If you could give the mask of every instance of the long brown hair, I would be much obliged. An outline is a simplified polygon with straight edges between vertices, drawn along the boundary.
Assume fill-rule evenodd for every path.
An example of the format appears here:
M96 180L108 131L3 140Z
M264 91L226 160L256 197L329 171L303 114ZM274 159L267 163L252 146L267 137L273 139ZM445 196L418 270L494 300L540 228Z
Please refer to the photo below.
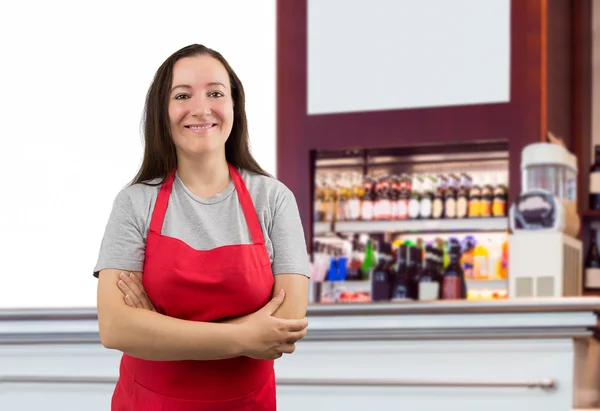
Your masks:
M263 175L271 177L268 173L261 168L250 152L247 121L245 110L245 94L241 81L225 59L219 52L198 44L192 44L177 51L167 58L158 69L155 75L146 97L143 121L144 139L145 143L143 161L140 169L131 184L146 183L150 180L160 178L160 185L172 170L177 166L177 160L175 146L172 139L168 112L169 94L172 85L173 67L180 58L208 55L219 61L225 68L229 77L234 107L234 118L232 130L225 144L225 152L226 160L235 167L245 169Z

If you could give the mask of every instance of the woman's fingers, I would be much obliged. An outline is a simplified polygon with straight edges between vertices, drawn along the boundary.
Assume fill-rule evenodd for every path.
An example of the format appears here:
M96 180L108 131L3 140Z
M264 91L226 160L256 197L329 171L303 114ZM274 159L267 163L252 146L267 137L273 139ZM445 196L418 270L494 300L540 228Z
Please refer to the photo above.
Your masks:
M127 300L128 300L137 308L141 308L155 311L154 307L150 301L146 293L141 280L135 273L122 273L120 277L123 285L120 285L121 290L126 296L126 302L131 305Z
M135 295L140 302L142 307L149 310L153 309L152 305L149 300L146 293L141 280L136 274L130 273L125 281L129 288Z
M141 276L142 276L142 273L132 273L131 272L130 277L135 285L136 284L139 289L140 289L141 293L139 296L142 302L146 304L147 309L154 311L156 311L154 306L150 300L144 288Z
M287 326L287 329L292 332L305 330L308 326L308 322L307 318L304 318L300 319L284 320Z
M294 343L304 338L307 334L307 330L305 329L300 331L290 332L287 338L286 337L286 342L290 343Z
M118 281L118 286L121 291L124 295L124 299L127 305L131 306L133 308L142 308L141 301L136 297L134 292L130 289L128 283L122 279Z
M292 354L295 350L295 345L293 344L287 344L281 347L281 352L285 354Z

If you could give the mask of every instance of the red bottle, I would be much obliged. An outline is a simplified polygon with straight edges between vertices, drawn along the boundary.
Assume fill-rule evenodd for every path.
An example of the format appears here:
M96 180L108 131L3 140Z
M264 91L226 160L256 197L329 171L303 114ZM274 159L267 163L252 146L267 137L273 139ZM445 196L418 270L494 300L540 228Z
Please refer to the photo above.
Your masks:
M444 272L442 279L442 299L466 299L466 284L463 270L460 264L461 250L460 243L455 238L451 238L448 243L449 264Z

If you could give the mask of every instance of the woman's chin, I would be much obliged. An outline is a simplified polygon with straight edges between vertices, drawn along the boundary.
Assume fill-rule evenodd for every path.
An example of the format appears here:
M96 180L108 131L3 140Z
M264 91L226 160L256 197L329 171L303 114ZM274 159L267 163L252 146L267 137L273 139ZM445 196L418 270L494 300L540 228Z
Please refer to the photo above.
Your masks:
M184 155L191 158L206 158L207 156L220 155L224 150L224 146L212 144L211 145L207 144L197 145L190 147L188 147L182 150Z

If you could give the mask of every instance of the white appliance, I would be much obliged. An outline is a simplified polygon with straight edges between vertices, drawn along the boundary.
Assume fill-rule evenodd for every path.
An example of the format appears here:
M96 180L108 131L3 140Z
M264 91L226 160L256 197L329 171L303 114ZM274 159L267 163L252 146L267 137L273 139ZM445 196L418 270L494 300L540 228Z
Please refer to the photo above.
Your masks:
M525 147L522 153L521 167L522 179L522 192L514 201L509 210L509 223L511 231L508 238L509 250L508 266L509 298L555 297L578 296L581 291L582 242L574 237L579 233L580 220L576 210L577 174L576 158L561 145L546 143L537 143Z

